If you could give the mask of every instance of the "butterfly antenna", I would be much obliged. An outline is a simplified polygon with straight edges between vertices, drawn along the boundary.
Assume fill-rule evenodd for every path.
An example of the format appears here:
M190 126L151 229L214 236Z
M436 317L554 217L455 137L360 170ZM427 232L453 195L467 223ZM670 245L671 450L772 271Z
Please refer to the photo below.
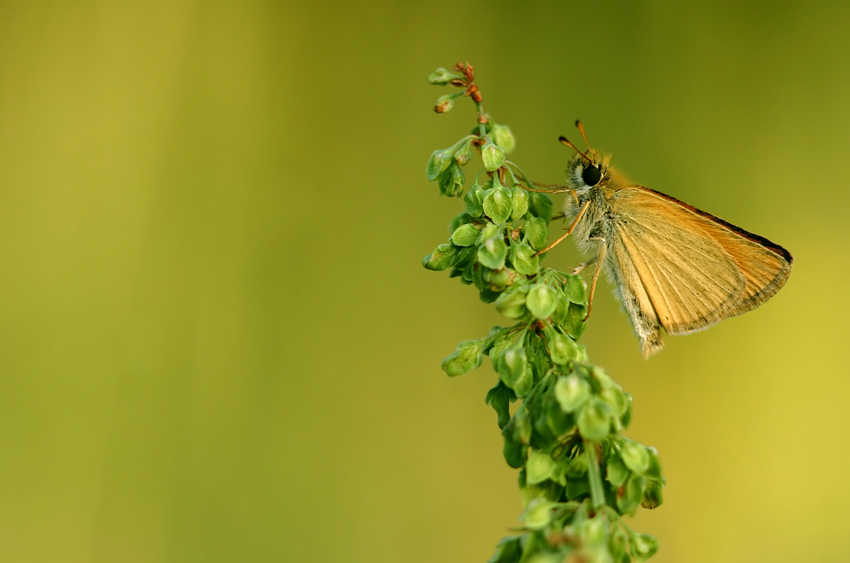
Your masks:
M583 126L580 120L576 120L575 124L580 133L584 140L589 150L590 146Z
M579 149L571 142L563 136L559 136L559 141L563 144L572 149L579 154L585 158L589 163L593 164L593 160L584 152Z

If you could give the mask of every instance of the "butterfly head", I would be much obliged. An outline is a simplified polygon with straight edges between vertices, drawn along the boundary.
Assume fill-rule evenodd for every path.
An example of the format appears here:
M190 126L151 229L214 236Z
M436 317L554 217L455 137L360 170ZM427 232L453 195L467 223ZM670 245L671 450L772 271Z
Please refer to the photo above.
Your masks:
M609 175L609 158L600 156L594 149L589 149L588 151L576 154L569 162L567 166L567 176L569 186L578 193L585 192L597 186L604 185Z

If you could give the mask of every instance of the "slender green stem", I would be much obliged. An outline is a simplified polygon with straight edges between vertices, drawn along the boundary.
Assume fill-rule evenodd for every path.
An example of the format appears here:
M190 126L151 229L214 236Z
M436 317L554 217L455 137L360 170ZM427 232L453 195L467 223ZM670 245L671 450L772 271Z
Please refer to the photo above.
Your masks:
M604 491L599 468L599 463L596 450L596 443L586 440L584 442L584 448L587 453L588 472L588 476L593 507L597 509L605 505L605 500Z

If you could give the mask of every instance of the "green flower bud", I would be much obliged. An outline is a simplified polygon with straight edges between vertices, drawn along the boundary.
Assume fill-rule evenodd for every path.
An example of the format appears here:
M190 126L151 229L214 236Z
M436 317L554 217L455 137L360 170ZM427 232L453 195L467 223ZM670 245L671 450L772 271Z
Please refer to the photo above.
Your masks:
M450 111L453 107L454 101L458 96L455 94L450 94L439 97L434 107L434 111L437 113L446 113Z
M641 476L632 474L626 484L619 489L617 495L617 506L621 513L626 514L633 514L635 510L640 504L643 498L644 490L646 486L646 479Z
M583 452L568 462L565 469L566 476L570 479L582 479L587 473L588 467L587 458L587 454Z
M497 236L501 234L501 229L496 225L486 221L485 225L476 241L475 240L475 245L479 245L483 244L486 240Z
M627 440L621 449L620 456L625 464L632 472L643 475L649 466L649 454L644 446L631 440Z
M430 157L426 169L426 174L429 181L433 182L437 180L439 176L443 174L454 161L453 157L454 155L453 148L434 151Z
M629 538L625 531L620 526L614 526L608 540L608 548L614 563L631 563L631 558L628 553L629 543Z
M510 216L512 208L512 196L511 191L506 188L500 186L486 190L483 202L483 208L486 215L492 219L494 223L499 224L506 222Z
M508 285L512 284L515 277L515 271L506 269L494 270L486 269L483 275L485 281L489 283L489 288L493 291L499 292L503 291Z
M428 80L430 84L443 86L449 84L454 79L464 79L461 75L452 73L443 68L438 68L437 70L429 75Z
M551 199L547 194L535 192L529 192L529 212L533 215L542 219L548 224L552 217L552 203Z
M490 141L489 137L481 149L482 155L482 159L487 170L492 172L496 170L504 164L505 160L505 151L499 146Z
M640 505L648 509L655 509L663 503L662 488L662 483L657 480L651 479L647 481L647 485L644 491L643 497Z
M584 405L577 417L577 426L582 437L588 440L595 441L601 441L609 434L610 428L610 416L609 407L602 401L595 399L590 399Z
M513 151L516 145L515 138L508 126L493 123L492 133L491 134L495 143L503 149L505 153L509 153Z
M579 275L568 275L565 283L564 290L569 300L573 303L581 305L586 305L587 301L586 288L584 281Z
M558 298L558 294L556 290L550 286L542 283L537 283L529 291L528 296L526 301L526 305L533 316L539 319L546 319L553 313L557 305Z
M452 233L459 227L464 224L471 223L473 218L468 214L466 212L462 212L452 218L449 227L449 232Z
M517 272L526 275L532 275L537 273L539 269L539 258L531 247L523 243L516 243L511 246L511 256L510 260Z
M566 315L563 324L565 329L569 335L575 339L580 338L586 327L586 320L587 310L585 306L570 302L566 309Z
M525 305L528 288L524 283L520 285L516 285L498 297L495 302L495 307L500 313L508 318L518 320L523 318L527 315L528 311Z
M623 393L626 400L626 408L624 413L620 417L621 424L624 430L628 429L631 420L632 412L632 396L627 393Z
M499 362L499 374L502 381L516 392L519 397L525 393L521 393L533 378L527 369L528 365L527 356L524 347L519 344L515 344L505 349Z
M606 466L606 479L617 489L625 483L630 474L629 470L618 456L612 455L609 459Z
M525 222L524 228L527 241L536 251L545 248L548 238L548 226L546 221L538 217L534 217Z
M515 185L511 190L512 196L512 209L510 217L515 221L524 216L528 210L528 205L529 199L527 191Z
M503 449L503 455L508 466L518 469L524 466L525 461L527 454L527 447L519 441L506 433L503 433L504 442Z
M476 181L471 188L467 192L464 198L466 213L473 217L480 217L483 213L484 190Z
M559 378L554 387L554 396L564 412L572 412L576 411L585 404L590 395L590 385L582 378L576 374L571 374L568 376Z
M451 235L451 239L454 244L461 247L465 247L472 246L477 239L480 233L480 229L473 224L469 223L460 225Z
M454 245L446 243L440 245L429 255L423 258L422 264L427 269L435 271L440 271L445 270L453 266L458 257L460 249Z
M607 528L600 518L593 518L591 519L585 520L578 525L577 528L579 535L584 540L583 543L591 545L600 545L604 543L607 537Z
M493 237L485 241L478 249L478 260L480 264L494 270L500 269L504 267L507 254L507 246L501 238Z
M526 471L526 481L530 484L537 484L551 478L557 469L557 464L551 457L541 452L533 451L529 457L525 465Z
M601 390L600 394L600 398L604 401L611 407L613 414L617 417L621 416L625 411L626 407L626 400L621 388L615 384L607 388Z
M545 528L551 520L552 510L557 504L545 501L533 501L528 507L521 517L521 521L525 524L526 527L533 530L537 530Z
M448 376L452 377L463 374L480 366L483 360L483 356L481 348L483 343L479 340L473 341L465 341L460 343L455 352L445 359L442 363L442 368Z
M559 365L565 365L570 361L575 359L578 354L578 347L572 339L559 333L553 331L551 337L548 342L548 346L550 353L553 362Z
M441 174L438 178L441 195L445 195L450 197L459 196L462 194L465 181L465 176L460 166L452 159L452 162L446 171Z
M471 159L472 152L471 151L471 145L474 138L470 136L467 140L463 141L457 149L454 155L456 160L459 165L463 166L467 164Z
M547 422L553 434L557 437L561 437L568 433L575 425L574 417L568 413L564 412L557 402L552 402L547 409Z
M663 480L661 465L659 457L656 448L652 447L646 447L646 450L649 456L649 464L644 474L648 478L658 480Z
M487 563L517 563L522 555L522 546L521 542L522 536L505 537L498 543L494 554Z
M637 533L632 535L630 539L632 556L636 562L642 562L648 560L657 553L659 546L658 542L653 536L646 534L639 534Z

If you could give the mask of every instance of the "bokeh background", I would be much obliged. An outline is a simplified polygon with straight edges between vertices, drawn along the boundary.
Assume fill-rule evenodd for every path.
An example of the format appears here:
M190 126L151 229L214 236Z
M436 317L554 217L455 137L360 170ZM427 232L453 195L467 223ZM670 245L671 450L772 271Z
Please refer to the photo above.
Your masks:
M469 287L421 268L420 259L446 238L448 221L461 207L424 180L430 151L451 145L475 123L470 103L439 117L430 108L444 91L425 82L433 68L469 59L494 120L511 125L519 144L512 158L539 182L560 183L569 152L556 141L580 116L594 145L609 152L626 175L784 245L797 260L786 288L759 310L688 337L669 337L663 354L644 362L626 318L606 288L599 292L584 341L592 358L635 396L632 436L659 449L668 483L662 508L638 513L632 526L660 538L657 562L844 561L850 548L850 425L846 296L850 159L850 6L842 2L393 2L0 1L0 560L12 562L325 561L485 561L522 510L514 472L503 463L495 416L482 399L496 377L489 366L450 381L438 367L459 341L478 337L501 320ZM549 261L567 270L580 258L569 243L552 252Z

